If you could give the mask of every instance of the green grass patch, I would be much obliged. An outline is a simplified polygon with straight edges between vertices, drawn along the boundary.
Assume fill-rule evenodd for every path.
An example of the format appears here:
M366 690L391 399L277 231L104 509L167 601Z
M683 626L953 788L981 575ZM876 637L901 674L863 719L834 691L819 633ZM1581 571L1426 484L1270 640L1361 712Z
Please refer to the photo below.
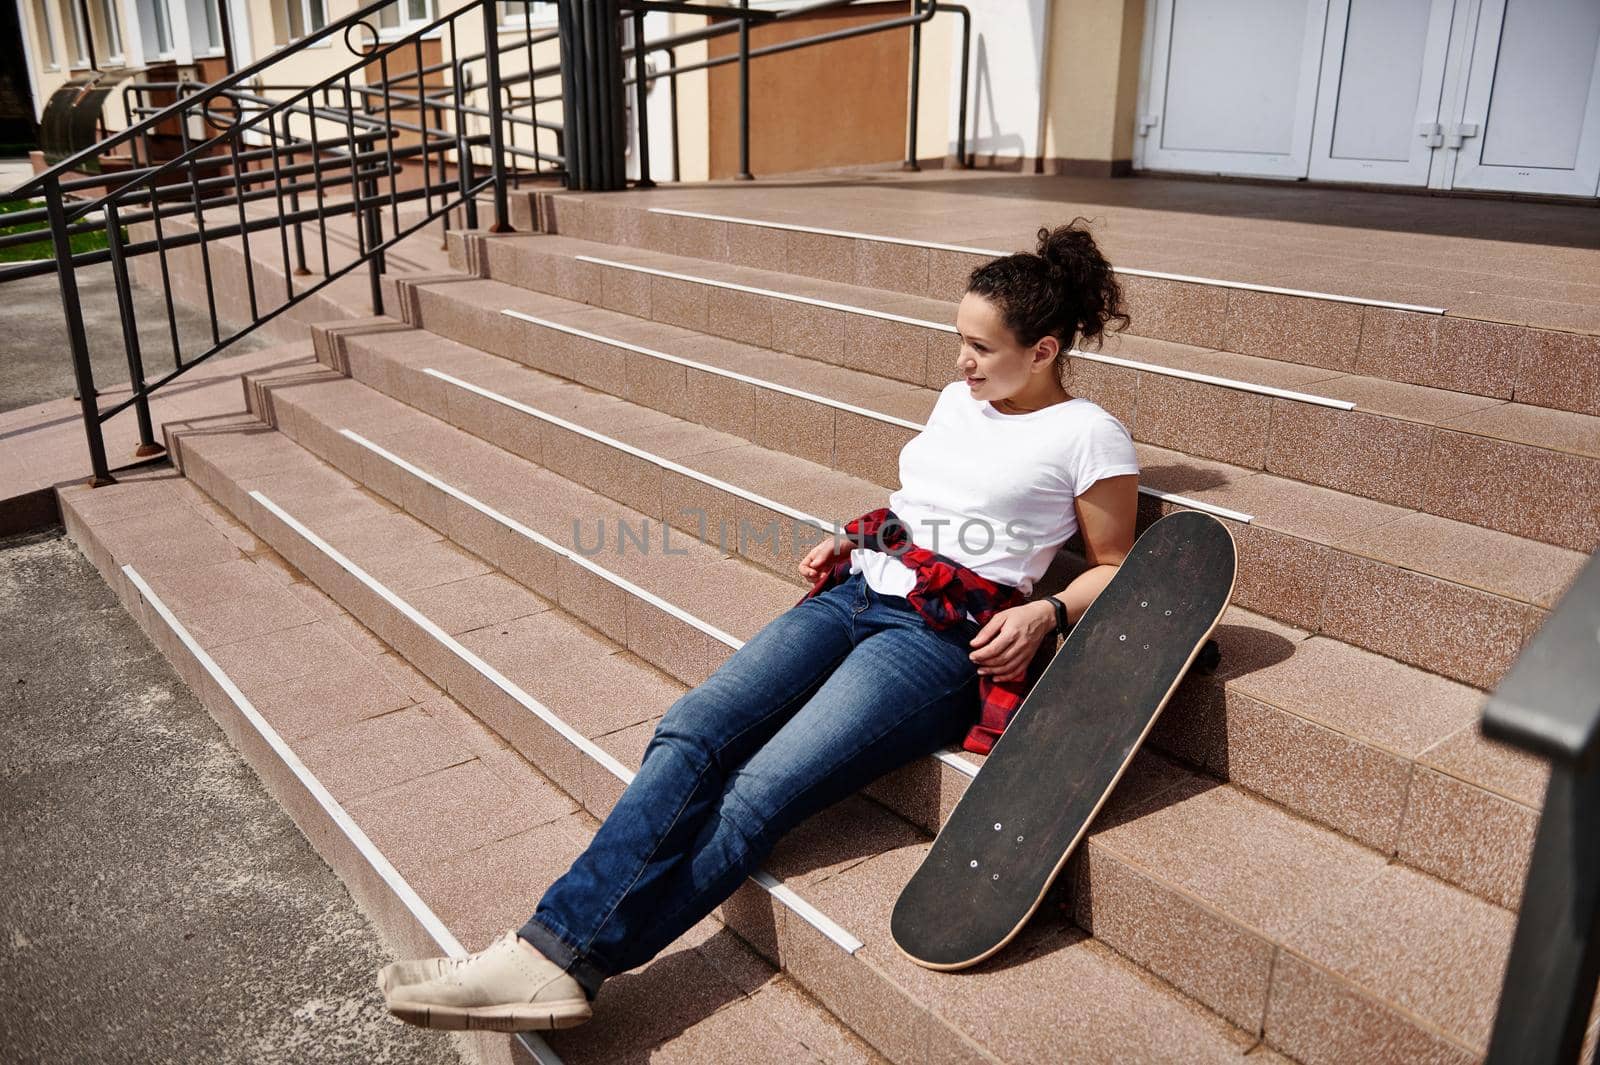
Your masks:
M6 226L0 224L0 236L25 232L44 231L43 239L7 247L0 247L0 262L13 262L37 259L54 259L54 245L48 233L48 224L43 220ZM71 250L76 253L107 248L108 244L107 236L103 230L74 234L69 239ZM0 202L0 215L18 212L45 206L42 200L25 201L13 200ZM127 239L126 228L122 232L123 241Z

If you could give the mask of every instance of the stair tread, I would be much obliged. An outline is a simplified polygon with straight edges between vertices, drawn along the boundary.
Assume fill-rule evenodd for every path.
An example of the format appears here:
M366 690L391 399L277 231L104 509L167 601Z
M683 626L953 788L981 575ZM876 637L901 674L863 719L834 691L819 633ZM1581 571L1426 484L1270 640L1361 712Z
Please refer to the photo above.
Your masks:
M1600 458L1600 416L1508 403L1504 400L1214 348L1179 343L1125 333L1107 335L1104 354L1354 402L1359 410L1429 425L1443 425L1499 440ZM538 249L564 255L586 255L838 302L946 325L954 323L955 303L838 282L643 249L597 243L564 236L538 235L520 240L552 242ZM1475 417L1509 406L1521 408L1489 417ZM1552 435L1537 435L1532 427L1549 426Z
M1310 634L1231 605L1217 636L1225 654L1218 676L1236 691L1410 761L1469 725L1481 710L1482 695L1476 689L1336 640ZM599 556L597 561L743 640L799 598L802 589L776 575L733 558L687 534L682 555L630 553ZM639 528L643 518L630 509L458 430L450 431L458 467L480 471L479 483L470 488L485 502L570 545L571 514L583 514L586 538L592 540L591 522ZM438 420L380 394L387 407L378 443L390 442L401 457L414 457L430 470L445 457L438 449L414 444L432 436L421 428ZM348 379L330 379L322 384L289 386L284 396L335 418L358 404L351 393L367 387ZM1498 754L1439 764L1439 769L1526 803L1530 784L1506 784ZM695 464L715 475L738 476L746 457L739 448L714 455L725 463ZM523 510L507 496L526 498L531 491L539 499L538 513ZM1513 775L1538 774L1515 758ZM805 477L784 465L780 477ZM1285 658L1281 649L1286 641L1292 652Z
M391 710L376 702L357 721L344 720L351 686L303 692L292 708L272 698L284 681L246 671L229 671L251 702L289 740L300 757L469 950L480 949L503 930L521 923L537 899L537 886L557 877L592 835L594 822L522 759L444 695ZM614 1060L646 1051L698 1060L733 1058L866 1064L884 1060L793 983L708 917L638 974L619 980L582 1033L547 1033L547 1039L570 1065ZM213 606L288 588L263 554L247 555L235 548L231 560L169 571L151 579L152 587L187 628ZM174 500L168 481L124 477L117 486L121 505L137 516L157 513L168 534L228 545L217 506L199 495ZM329 618L303 626L281 618L286 631L302 630L355 667L368 668L361 648L343 641ZM240 656L273 634L263 633L228 642ZM66 491L69 511L80 501L93 514L93 496ZM448 738L476 733L471 747ZM150 632L159 642L167 638L163 622ZM365 684L380 676L370 672L353 678Z
M1167 764L1155 755L1140 755L1141 763L1160 767L1131 774L1089 838L1089 845L1134 865L1172 890L1200 900L1236 922L1281 943L1333 894L1350 892L1386 866L1383 855L1227 784L1220 784ZM464 641L490 659L530 661L529 647L551 648L562 661L616 659L614 645L552 609L470 632ZM827 861L813 857L803 873L806 889L822 896L850 881L849 897L860 898L873 893L854 881L883 856L844 855ZM1452 996L1466 993L1464 981L1455 990L1443 989L1429 1007L1442 1015L1430 1018L1453 1034L1475 1013ZM851 830L818 826L824 838L878 838L863 831L861 821L868 816L892 817L866 806L854 808ZM1477 913L1493 906L1459 889L1439 885L1446 903ZM638 722L603 734L635 744L646 738L648 723ZM317 492L345 494L322 473L301 478ZM1362 956L1352 953L1348 983L1379 979L1356 963ZM952 1020L959 1024L974 1013L965 997ZM1372 934L1384 933L1391 951L1396 940L1394 930L1378 927ZM407 415L397 408L393 419L401 430ZM300 471L280 467L279 477L293 477ZM1065 951L1067 933L1058 928L1063 944L1051 954ZM434 564L454 565L435 551ZM668 681L662 692L669 695L679 687ZM922 835L907 824L903 830L914 838ZM441 583L417 577L420 587ZM1040 921L1040 934L1049 934L1048 921ZM1385 990L1360 984L1373 994ZM427 416L412 411L410 421ZM886 910L874 919L886 923ZM197 454L207 454L202 439ZM1494 984L1486 978L1473 986Z
M1138 443L1147 484L1254 515L1262 525L1512 599L1547 608L1557 600L1587 557L1581 552L1253 469L1196 457L1147 443ZM924 388L918 401L915 393L905 394L906 406L888 410L880 398L858 397L855 404L917 420L920 406L930 406L937 393ZM544 316L560 322L566 308L583 306L547 296ZM734 353L767 354L764 350L722 340ZM487 307L499 302L490 290L480 290L479 297ZM729 462L754 455L748 450L728 454ZM615 325L637 320L611 311ZM1493 404L1497 401L1465 396L1467 400ZM1397 390L1415 390L1420 386L1394 385ZM1449 397L1465 395L1423 389ZM1347 375L1336 380L1356 380Z

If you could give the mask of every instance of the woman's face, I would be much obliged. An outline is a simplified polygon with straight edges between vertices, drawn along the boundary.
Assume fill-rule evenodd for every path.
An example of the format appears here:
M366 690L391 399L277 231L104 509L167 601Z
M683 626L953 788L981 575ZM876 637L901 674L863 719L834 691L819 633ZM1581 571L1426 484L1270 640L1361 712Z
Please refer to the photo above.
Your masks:
M1057 347L1055 338L1047 337L1030 346L1023 346L1004 322L1000 309L987 298L968 291L959 304L956 321L960 344L957 368L965 376L972 397L993 402L1014 396L1028 385L1033 375L1049 369L1053 364Z

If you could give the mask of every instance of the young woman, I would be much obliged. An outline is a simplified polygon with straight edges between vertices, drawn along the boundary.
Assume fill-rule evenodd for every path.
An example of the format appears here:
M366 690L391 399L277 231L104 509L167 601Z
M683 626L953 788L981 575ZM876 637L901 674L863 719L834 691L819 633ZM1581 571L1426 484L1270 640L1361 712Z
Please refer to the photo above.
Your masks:
M964 738L968 749L986 751L1019 700L1029 665L1045 638L1075 622L1110 579L1134 542L1138 468L1130 436L1115 417L1064 388L1069 346L1098 343L1108 323L1127 325L1117 280L1079 220L1039 234L1037 251L998 258L974 270L957 315L959 379L943 388L926 428L900 452L901 487L883 508L847 525L855 548L825 539L798 564L813 589L670 707L652 737L636 775L581 857L545 893L528 921L473 956L396 962L378 973L391 1012L407 1022L436 1028L539 1029L582 1024L604 979L643 964L723 902L794 825L894 769ZM1059 547L1079 531L1090 566L1056 597L1025 601Z

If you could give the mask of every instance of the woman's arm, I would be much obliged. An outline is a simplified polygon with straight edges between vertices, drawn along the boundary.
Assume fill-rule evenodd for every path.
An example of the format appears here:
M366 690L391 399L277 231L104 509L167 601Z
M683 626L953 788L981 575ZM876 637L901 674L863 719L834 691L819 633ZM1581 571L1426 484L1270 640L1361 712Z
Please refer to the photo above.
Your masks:
M1075 623L1108 583L1133 546L1137 510L1137 473L1101 479L1074 500L1087 559L1092 565L1069 584L1057 597L1067 605L1069 619ZM1028 664L1040 643L1055 627L1054 609L1045 598L995 614L973 639L971 657L981 675L991 675L1002 681L1023 679Z
M1069 619L1075 623L1109 582L1133 546L1137 511L1137 473L1101 479L1076 498L1075 504L1086 557L1091 565L1056 596L1066 605ZM1041 609L1049 610L1053 624L1053 608L1040 599Z

